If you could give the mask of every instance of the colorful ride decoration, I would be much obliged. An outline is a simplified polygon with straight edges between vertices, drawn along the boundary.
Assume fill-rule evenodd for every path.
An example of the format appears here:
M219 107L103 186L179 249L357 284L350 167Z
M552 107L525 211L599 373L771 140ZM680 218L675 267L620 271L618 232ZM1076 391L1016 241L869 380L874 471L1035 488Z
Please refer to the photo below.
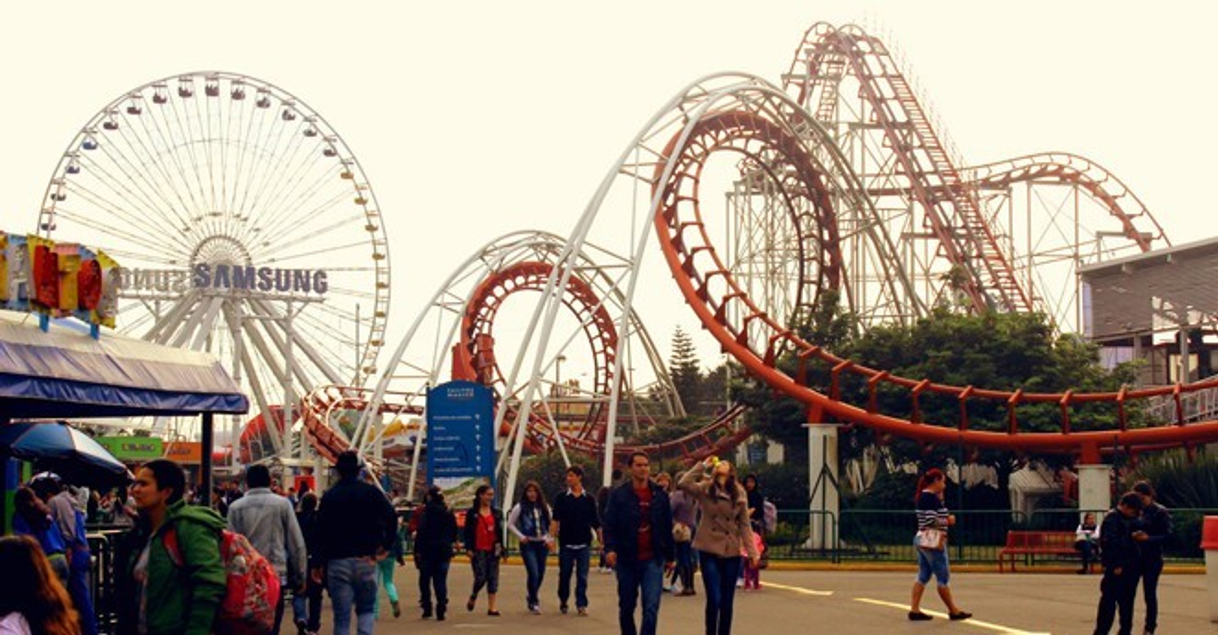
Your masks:
M0 233L0 301L5 309L38 313L56 318L73 317L91 325L115 328L120 266L103 252L73 243L61 243L33 235Z

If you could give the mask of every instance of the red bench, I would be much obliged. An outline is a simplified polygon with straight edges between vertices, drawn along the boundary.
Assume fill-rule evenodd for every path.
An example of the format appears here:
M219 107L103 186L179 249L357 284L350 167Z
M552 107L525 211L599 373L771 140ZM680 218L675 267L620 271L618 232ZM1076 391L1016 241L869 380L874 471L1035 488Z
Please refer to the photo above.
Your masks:
M1082 556L1075 548L1076 533L1068 531L1034 531L1012 530L1007 533L1006 545L998 554L999 573L1004 572L1004 561L1009 558L1012 571L1015 571L1017 555L1031 556L1034 560L1035 555Z

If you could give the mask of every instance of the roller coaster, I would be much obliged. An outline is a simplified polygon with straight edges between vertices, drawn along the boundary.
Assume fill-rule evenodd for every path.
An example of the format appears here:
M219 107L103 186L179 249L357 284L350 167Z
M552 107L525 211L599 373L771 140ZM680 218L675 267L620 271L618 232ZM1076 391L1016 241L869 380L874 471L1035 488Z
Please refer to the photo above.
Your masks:
M499 466L514 474L523 451L576 451L603 459L606 470L630 448L615 444L618 427L684 413L664 364L634 308L644 257L654 239L685 303L727 354L778 393L804 403L810 423L837 421L927 443L1075 455L1095 464L1103 451L1187 446L1218 440L1218 421L1185 421L1183 398L1218 386L1216 381L1099 393L1034 393L942 384L928 377L903 377L840 356L796 335L789 324L828 290L839 294L864 327L923 318L932 306L948 304L970 311L1043 311L1064 331L1078 328L1077 293L1055 294L1072 283L1078 266L1170 246L1162 228L1131 189L1097 163L1071 153L1049 152L973 166L965 165L901 65L881 40L858 27L818 23L807 31L779 85L749 74L716 74L691 82L654 114L610 169L566 239L537 231L510 234L481 248L442 285L391 357L375 389L324 387L303 403L301 419L314 446L327 458L350 446L369 452L384 412L420 414L418 395L447 376L479 381L493 388L499 399L496 424L508 441ZM691 460L728 449L750 436L735 406L693 436L645 449ZM514 358L497 347L492 329L506 300L520 292L538 297ZM575 341L591 350L592 379L584 386L560 382L557 373ZM1054 432L1030 431L1024 414L1035 404L1051 404L1058 414ZM1174 400L1176 417L1163 421L1137 421L1131 415L1151 400ZM1007 425L999 431L970 421L970 403L1005 409ZM953 400L960 415L952 421L923 420L921 403L930 398ZM344 409L363 413L351 434L335 432L334 410L340 401ZM1064 191L1070 204L1033 211L1034 191ZM1113 412L1114 426L1098 428L1083 415L1099 407ZM387 406L395 381L413 385L400 404ZM831 378L826 391L808 387L813 370ZM726 157L731 163L729 183L714 181ZM776 363L785 355L799 361L791 375ZM1065 216L1070 228L1046 231ZM421 335L428 323L438 325L432 338Z

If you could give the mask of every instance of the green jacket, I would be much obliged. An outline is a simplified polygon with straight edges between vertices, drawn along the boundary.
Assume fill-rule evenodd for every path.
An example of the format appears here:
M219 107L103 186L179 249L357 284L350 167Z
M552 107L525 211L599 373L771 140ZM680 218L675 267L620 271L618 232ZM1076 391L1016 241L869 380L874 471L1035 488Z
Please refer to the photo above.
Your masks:
M220 555L220 532L226 526L223 518L209 508L186 505L181 500L168 508L165 521L152 537L147 568L146 598L144 621L148 635L209 635L226 590L226 575ZM165 545L164 536L171 527L176 534L182 567L175 564ZM124 569L129 580L132 576L145 542L140 540L133 544Z

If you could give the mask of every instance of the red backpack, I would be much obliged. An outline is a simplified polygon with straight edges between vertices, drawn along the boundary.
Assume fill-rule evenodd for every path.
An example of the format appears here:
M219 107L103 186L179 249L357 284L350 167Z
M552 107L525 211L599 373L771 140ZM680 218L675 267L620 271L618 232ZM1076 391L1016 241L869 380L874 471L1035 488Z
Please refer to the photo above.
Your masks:
M221 602L214 626L214 632L218 635L264 635L273 628L277 604L281 593L279 578L272 564L255 549L244 535L224 529L220 532L220 555L226 575L226 592ZM163 543L174 565L180 567L184 564L177 538L176 527L171 526L163 534Z

